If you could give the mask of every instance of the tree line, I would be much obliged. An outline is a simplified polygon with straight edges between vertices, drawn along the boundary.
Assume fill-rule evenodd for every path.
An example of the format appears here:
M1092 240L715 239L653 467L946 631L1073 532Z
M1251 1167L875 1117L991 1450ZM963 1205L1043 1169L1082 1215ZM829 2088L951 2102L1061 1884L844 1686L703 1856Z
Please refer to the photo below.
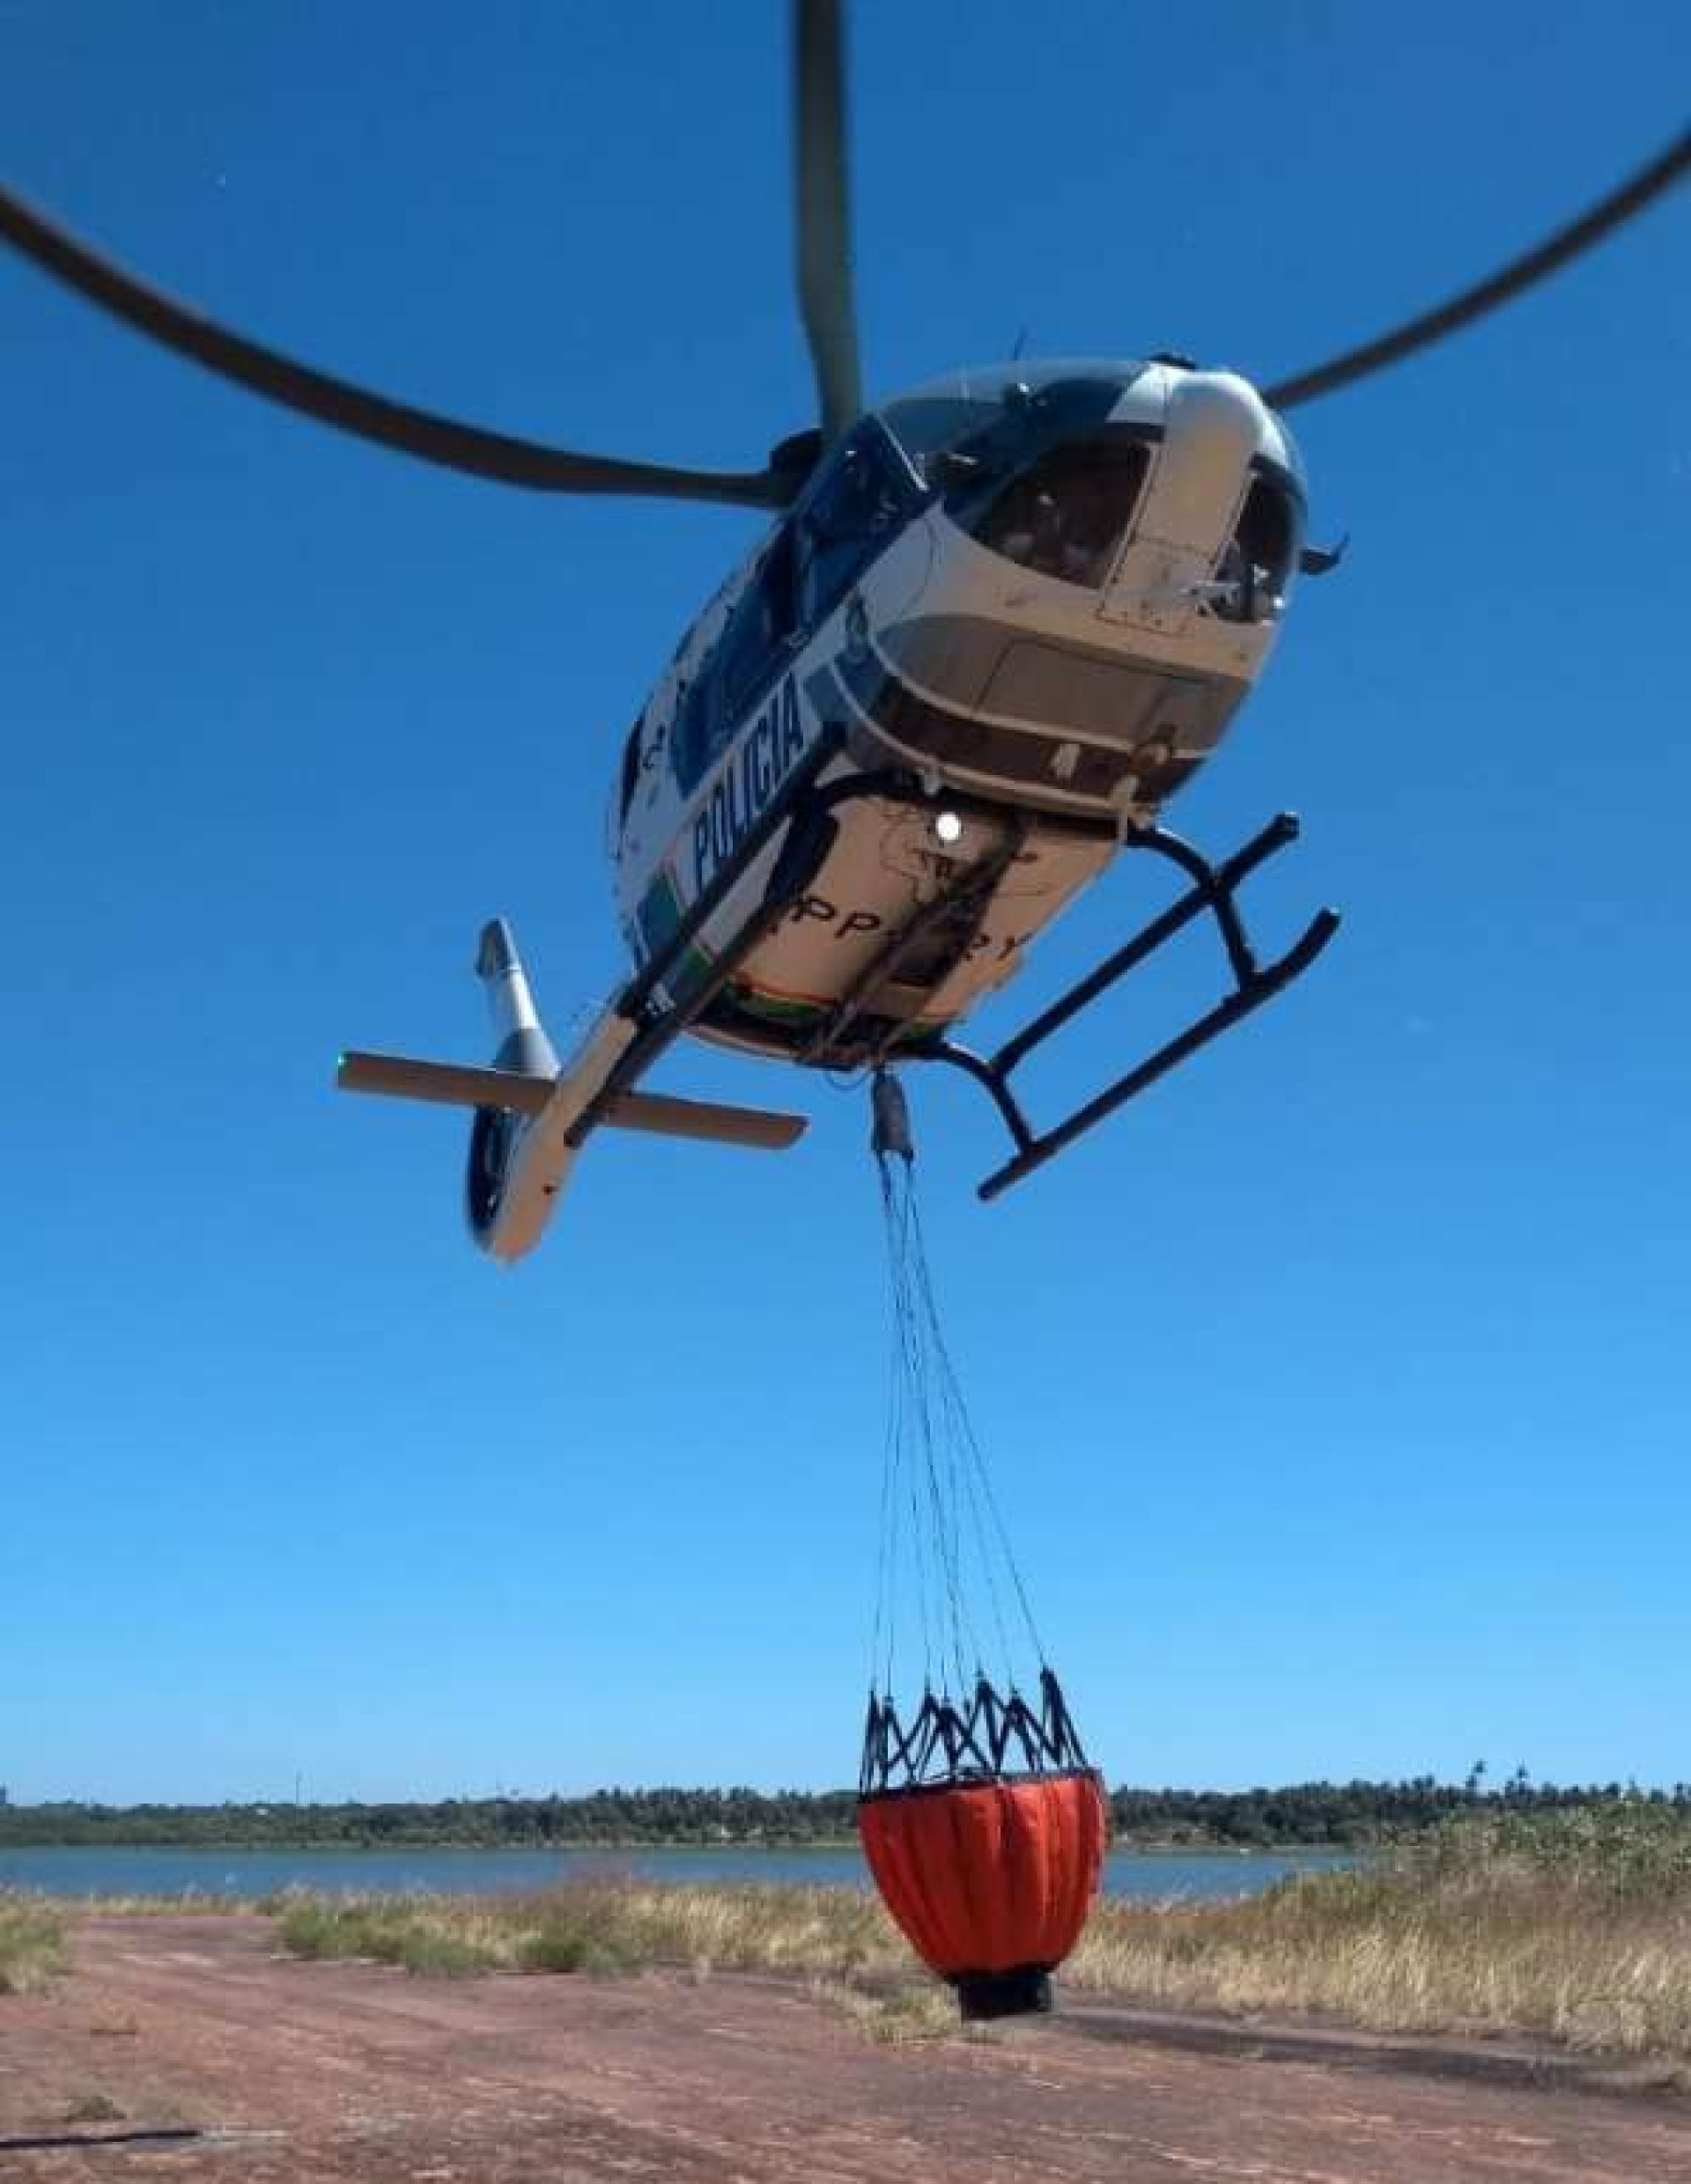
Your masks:
M546 1848L829 1844L853 1840L856 1792L735 1789L605 1789L583 1796L503 1796L435 1801L107 1804L78 1801L0 1805L0 1848L48 1846L413 1848ZM1565 1808L1603 1804L1628 1795L1691 1815L1691 1784L1644 1791L1621 1782L1571 1788L1530 1782L1523 1769L1500 1785L1488 1784L1478 1766L1463 1784L1441 1783L1429 1775L1397 1782L1318 1782L1232 1791L1120 1788L1108 1794L1115 1841L1127 1846L1266 1849L1290 1845L1363 1847L1426 1829L1464 1811Z

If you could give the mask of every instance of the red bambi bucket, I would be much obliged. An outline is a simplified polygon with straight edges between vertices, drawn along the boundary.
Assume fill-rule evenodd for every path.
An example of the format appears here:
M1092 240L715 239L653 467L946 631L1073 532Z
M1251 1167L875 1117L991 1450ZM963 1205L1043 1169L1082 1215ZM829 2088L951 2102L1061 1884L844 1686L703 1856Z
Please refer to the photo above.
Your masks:
M992 2016L1049 2006L1049 1973L1074 1948L1099 1884L1108 1826L1098 1776L1082 1766L1021 1779L958 1781L891 1789L861 1798L857 1820L868 1864L890 1914L928 1966L956 1987L965 2017Z

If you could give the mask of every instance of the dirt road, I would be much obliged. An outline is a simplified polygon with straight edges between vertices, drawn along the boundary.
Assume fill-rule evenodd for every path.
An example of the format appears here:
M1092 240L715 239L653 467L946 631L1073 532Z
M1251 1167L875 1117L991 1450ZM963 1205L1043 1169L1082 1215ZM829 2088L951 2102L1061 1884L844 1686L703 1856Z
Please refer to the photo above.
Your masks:
M1056 2019L977 2042L880 2047L822 2003L772 1981L663 1975L603 1981L552 1976L426 1982L370 1964L303 1964L276 1955L269 1922L255 1917L171 1917L80 1921L72 1972L49 1996L0 2000L0 2178L228 2180L245 2184L529 2184L530 2180L707 2184L858 2184L859 2180L1015 2180L1017 2184L1205 2184L1231 2179L1265 2184L1691 2184L1691 2103L1508 2087L1317 2063L1212 2055L1089 2036Z

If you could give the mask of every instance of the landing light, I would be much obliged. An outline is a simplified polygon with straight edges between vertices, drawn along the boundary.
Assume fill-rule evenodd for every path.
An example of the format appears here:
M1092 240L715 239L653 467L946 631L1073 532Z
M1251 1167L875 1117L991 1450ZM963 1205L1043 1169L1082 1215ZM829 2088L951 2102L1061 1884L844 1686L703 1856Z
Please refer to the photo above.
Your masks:
M950 810L944 810L938 814L933 822L933 830L937 839L943 845L949 846L954 845L961 839L964 830L964 823L959 815Z

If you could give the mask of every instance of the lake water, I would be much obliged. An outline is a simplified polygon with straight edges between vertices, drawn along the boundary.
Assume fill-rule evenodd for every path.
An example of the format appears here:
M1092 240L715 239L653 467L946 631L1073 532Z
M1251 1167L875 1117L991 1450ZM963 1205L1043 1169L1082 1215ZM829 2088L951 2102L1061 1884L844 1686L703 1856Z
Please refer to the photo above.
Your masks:
M226 1850L100 1848L0 1848L0 1885L70 1898L92 1894L262 1897L288 1887L334 1893L400 1892L466 1893L540 1889L570 1878L631 1877L676 1883L801 1883L866 1889L870 1884L862 1856L856 1849L663 1848L613 1850ZM1214 1897L1253 1893L1291 1872L1341 1869L1357 1863L1347 1853L1318 1852L1190 1854L1117 1850L1105 1858L1104 1892L1122 1898Z

